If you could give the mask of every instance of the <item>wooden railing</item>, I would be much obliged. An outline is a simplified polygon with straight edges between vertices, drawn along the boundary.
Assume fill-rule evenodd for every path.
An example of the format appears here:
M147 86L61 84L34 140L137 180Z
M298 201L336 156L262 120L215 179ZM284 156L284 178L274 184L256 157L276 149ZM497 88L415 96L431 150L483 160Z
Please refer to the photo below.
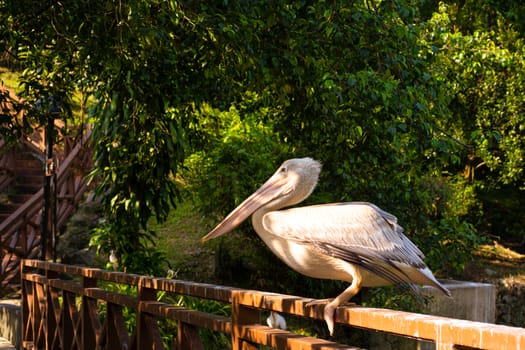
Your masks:
M0 269L0 295L18 274L21 258L36 258L39 252L42 227L42 214L44 199L44 192L42 188L18 208L15 212L0 223L0 249L2 253ZM84 178L84 173L78 171L84 165L89 164L90 154L86 149L90 132L89 130L74 143L68 137L63 140L63 152L68 155L60 162L56 180L56 198L57 208L56 227L61 228L75 209L87 187ZM42 178L45 173L42 169Z
M198 332L200 328L227 334L231 339L231 348L236 350L247 349L258 349L258 344L280 349L357 349L351 346L305 336L260 325L261 311L272 311L315 319L322 319L322 306L306 306L312 299L279 294L170 279L149 277L95 269L71 266L34 260L25 260L21 262L22 279L23 349L166 349L166 343L161 335L166 334L171 347L175 349L205 349ZM459 347L486 349L525 349L525 329L375 308L353 306L337 308L335 320L337 324L391 333L402 336L435 342L437 350L452 349ZM174 305L165 300L166 295L183 295L212 300L231 305L231 317L213 314ZM131 310L136 314L132 329L129 334L124 315ZM136 287L136 293L126 294L114 289L115 285ZM168 320L177 322L177 331L167 332L161 327Z

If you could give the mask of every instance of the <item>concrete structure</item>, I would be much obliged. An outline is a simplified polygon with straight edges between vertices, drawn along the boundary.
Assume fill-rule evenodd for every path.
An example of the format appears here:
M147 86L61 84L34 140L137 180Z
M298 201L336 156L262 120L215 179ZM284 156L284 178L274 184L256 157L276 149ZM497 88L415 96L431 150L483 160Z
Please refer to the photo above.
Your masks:
M0 350L16 350L16 349L7 339L3 338L0 337Z
M453 299L442 298L439 292L429 287L422 287L424 294L436 297L424 312L434 315L455 318L465 320L489 323L495 323L496 317L496 299L497 291L495 286L491 284L474 282L449 280L443 284L450 290Z
M452 293L452 298L443 297L439 291L431 287L423 286L421 292L432 299L422 313L438 316L448 317L457 319L489 323L495 323L496 315L496 299L497 291L495 286L491 284L465 281L445 280L440 282ZM419 341L400 337L382 333L372 333L370 340L370 350L431 350L435 349L435 344L427 342Z
M20 300L0 300L0 350L21 349L21 333L22 329L21 324L21 315Z

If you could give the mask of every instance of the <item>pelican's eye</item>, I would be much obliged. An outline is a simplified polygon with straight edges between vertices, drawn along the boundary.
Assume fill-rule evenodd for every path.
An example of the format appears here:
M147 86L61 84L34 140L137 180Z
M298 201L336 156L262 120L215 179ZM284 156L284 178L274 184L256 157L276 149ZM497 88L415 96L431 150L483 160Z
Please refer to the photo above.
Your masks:
M284 167L281 167L280 171L281 173L285 173L287 170L286 166L282 166Z

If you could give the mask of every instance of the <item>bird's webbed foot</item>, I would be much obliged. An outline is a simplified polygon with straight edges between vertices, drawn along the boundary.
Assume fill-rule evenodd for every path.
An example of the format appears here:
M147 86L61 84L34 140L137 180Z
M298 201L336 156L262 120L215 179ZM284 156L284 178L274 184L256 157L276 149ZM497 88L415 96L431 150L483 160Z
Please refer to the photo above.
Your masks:
M345 302L340 304L340 301L336 299L318 299L310 301L306 305L307 307L311 307L319 305L324 305L323 313L323 317L327 325L330 335L333 336L335 324L334 320L336 308L339 306L357 305L354 303Z
M323 317L327 325L330 335L333 336L335 323L334 322L335 310L338 305L335 299L318 299L310 302L305 305L308 307L316 307L323 304Z

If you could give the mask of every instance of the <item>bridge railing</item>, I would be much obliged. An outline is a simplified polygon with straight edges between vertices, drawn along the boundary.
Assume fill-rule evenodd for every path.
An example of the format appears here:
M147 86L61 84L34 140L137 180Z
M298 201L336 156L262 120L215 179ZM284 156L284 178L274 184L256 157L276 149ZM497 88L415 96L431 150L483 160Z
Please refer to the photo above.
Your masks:
M22 277L23 349L165 349L167 339L173 349L205 349L198 330L207 329L230 336L232 349L257 349L260 344L276 349L357 349L351 346L305 336L261 325L261 312L270 310L286 314L322 320L322 306L306 306L312 299L279 294L170 279L149 277L90 268L84 268L34 260L22 260L21 265ZM375 308L353 306L337 308L335 318L336 324L378 331L434 342L438 350L462 347L485 349L525 349L525 329ZM231 304L231 317L204 312L174 305L161 298L163 294L190 296ZM177 323L177 334L166 334L162 327L166 320ZM122 289L108 288L112 284L137 288L135 293L123 293ZM135 322L131 326L125 322L125 314L135 313Z
M42 214L44 199L44 192L43 187L24 203L13 213L0 223L0 251L2 255L0 263L0 297L18 274L21 258L34 258L40 253L40 248L42 225ZM57 215L56 222L57 228L61 228L66 222L67 218L73 213L87 188L84 174L77 170L89 163L90 152L86 150L90 132L89 128L86 133L73 142L64 138L64 148L68 148L65 158L61 159L56 179L56 211ZM10 161L11 158L4 157Z

